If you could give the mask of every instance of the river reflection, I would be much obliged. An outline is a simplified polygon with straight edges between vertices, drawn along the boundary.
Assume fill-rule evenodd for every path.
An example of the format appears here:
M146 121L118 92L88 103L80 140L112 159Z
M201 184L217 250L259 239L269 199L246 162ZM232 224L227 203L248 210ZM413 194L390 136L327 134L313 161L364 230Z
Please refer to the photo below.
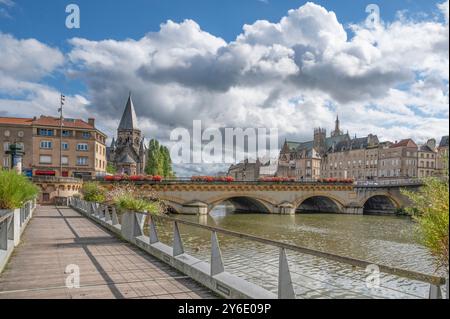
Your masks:
M433 274L433 258L417 241L414 234L415 224L407 217L385 216L367 216L328 214L299 214L295 215L241 214L233 213L231 207L222 206L217 208L209 216L198 216L176 215L176 217L209 225L285 242L309 248L405 269ZM295 290L298 298L406 298L427 297L428 285L388 275L381 275L381 288L367 288L366 283L367 274L364 270L308 255L288 251L288 259ZM269 246L218 234L226 270L277 293L278 249ZM183 225L179 225L186 252L202 260L209 262L210 232ZM172 244L172 225L164 223L157 223L160 240L168 244Z

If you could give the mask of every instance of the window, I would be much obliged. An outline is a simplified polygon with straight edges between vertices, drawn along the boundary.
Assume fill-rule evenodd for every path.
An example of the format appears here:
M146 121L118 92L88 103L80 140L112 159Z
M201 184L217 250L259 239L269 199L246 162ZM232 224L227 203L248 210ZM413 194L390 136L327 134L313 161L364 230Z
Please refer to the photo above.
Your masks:
M77 165L82 166L87 166L88 164L88 157L77 157Z
M41 149L51 149L52 147L52 142L50 141L41 141L40 146Z
M18 137L23 137L24 136L24 132L23 131L19 131L18 133Z
M40 158L40 163L43 164L51 164L52 162L52 157L47 155L41 155Z
M66 142L62 142L61 146L62 148L62 150L68 150L69 148L69 144Z
M67 130L63 130L62 132L62 136L64 137L68 137L72 136L71 131Z
M5 138L6 137L9 137L10 135L10 131L8 130L7 129L4 133Z
M62 166L63 165L67 165L69 164L69 160L67 156L63 156L61 159Z
M82 132L82 137L85 138L90 138L91 136L90 132Z
M38 129L38 135L43 136L52 136L54 135L54 131L51 129Z
M10 146L9 142L5 142L4 144L3 142L3 149L4 151L8 151L9 149L9 144Z
M10 157L4 157L3 162L3 167L5 168L9 168L10 164L9 165L10 159Z
M88 144L84 143L81 143L77 144L77 151L88 151Z

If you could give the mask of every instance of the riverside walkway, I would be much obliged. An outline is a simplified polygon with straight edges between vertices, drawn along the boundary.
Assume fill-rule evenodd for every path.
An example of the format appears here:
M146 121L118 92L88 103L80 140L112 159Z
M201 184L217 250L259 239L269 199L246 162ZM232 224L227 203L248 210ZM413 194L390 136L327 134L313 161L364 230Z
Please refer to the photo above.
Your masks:
M34 215L23 235L22 241L15 251L5 270L0 276L0 299L19 299L23 298L56 299L96 298L107 299L135 298L164 299L194 299L217 298L212 292L176 270L132 245L121 240L92 221L70 208L60 208L41 206L36 209ZM65 283L72 273L73 266L79 267L80 282L79 288L68 288Z

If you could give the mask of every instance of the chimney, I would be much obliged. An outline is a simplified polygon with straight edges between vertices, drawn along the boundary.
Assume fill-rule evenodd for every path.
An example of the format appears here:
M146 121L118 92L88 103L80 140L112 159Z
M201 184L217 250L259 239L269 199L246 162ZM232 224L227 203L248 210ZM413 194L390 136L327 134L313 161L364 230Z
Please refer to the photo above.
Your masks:
M93 127L95 127L95 118L89 118L88 120L88 124L92 126Z

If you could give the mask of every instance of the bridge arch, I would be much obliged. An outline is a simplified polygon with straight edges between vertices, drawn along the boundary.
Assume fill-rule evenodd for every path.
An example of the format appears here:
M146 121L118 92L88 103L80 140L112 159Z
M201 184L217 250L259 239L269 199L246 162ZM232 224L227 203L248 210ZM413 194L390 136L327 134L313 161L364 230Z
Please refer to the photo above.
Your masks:
M376 194L372 194L366 198L362 204L363 210L363 214L395 214L402 206L396 198L385 193L380 193Z
M218 199L216 199L209 203L209 207L208 211L211 212L214 208L223 203L229 203L235 207L235 211L245 213L261 213L268 214L272 213L272 209L271 204L264 200L253 196L234 194L236 195L230 195L224 196Z
M300 200L296 201L295 205L296 209L296 213L344 213L344 206L341 201L333 196L322 194L313 194L315 195L310 195L300 199Z

